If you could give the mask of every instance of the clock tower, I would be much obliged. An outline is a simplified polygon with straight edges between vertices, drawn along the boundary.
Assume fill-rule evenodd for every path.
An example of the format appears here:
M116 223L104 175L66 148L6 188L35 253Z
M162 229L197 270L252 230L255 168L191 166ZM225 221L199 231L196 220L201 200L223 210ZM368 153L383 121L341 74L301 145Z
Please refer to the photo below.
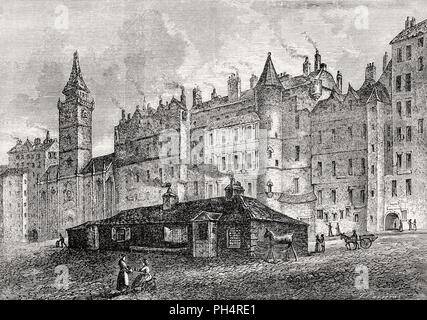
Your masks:
M92 158L92 112L94 108L94 100L90 95L90 91L84 82L80 67L78 53L76 50L73 59L73 64L69 79L62 92L65 97L65 101L58 100L57 106L59 111L59 177L66 177L75 175L80 172Z

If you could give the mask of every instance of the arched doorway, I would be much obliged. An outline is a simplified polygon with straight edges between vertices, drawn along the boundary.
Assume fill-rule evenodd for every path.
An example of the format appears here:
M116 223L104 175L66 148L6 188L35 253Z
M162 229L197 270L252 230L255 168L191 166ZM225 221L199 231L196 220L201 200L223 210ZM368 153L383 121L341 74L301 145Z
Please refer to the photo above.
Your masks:
M388 213L385 220L385 230L398 230L399 226L399 217L396 213L392 212L393 213Z

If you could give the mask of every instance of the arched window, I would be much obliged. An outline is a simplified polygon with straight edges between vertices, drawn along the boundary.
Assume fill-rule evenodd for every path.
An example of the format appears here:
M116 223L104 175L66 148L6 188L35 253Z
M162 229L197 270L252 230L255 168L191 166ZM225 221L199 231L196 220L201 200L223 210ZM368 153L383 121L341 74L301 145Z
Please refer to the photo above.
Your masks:
M269 159L271 159L273 154L273 152L272 148L269 147L267 151L267 155Z
M356 214L354 216L354 222L359 222L359 216L360 215Z
M272 187L273 189L273 184L270 180L268 183L267 181L267 192L269 193L273 192Z

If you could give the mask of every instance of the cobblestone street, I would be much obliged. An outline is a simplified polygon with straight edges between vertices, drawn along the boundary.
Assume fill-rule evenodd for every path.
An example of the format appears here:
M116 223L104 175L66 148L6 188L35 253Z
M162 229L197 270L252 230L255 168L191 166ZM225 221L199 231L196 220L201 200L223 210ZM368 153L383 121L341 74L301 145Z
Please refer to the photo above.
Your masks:
M146 293L123 295L114 299L425 299L427 291L427 232L401 233L380 234L369 250L346 251L342 240L328 240L325 254L313 254L308 257L301 257L298 262L280 262L273 264L262 261L235 258L207 260L171 255L147 254L154 275L157 280L157 290L155 294ZM118 268L119 252L80 252L63 249L54 248L53 243L45 243L41 248L33 244L20 248L14 256L9 256L7 248L2 248L2 260L0 264L0 297L4 299L22 298L27 299L88 299L114 289ZM355 287L356 274L355 269L358 264L368 267L369 289L360 290ZM59 265L66 265L69 271L69 286L58 290L58 284L55 284L55 268ZM128 253L128 264L132 267L137 267L144 255L133 253ZM136 275L130 274L131 281Z

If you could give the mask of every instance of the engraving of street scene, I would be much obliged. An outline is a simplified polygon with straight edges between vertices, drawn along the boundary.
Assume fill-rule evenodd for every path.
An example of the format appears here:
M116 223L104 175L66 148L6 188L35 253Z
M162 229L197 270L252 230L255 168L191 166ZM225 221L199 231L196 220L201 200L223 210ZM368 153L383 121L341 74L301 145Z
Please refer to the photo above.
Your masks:
M3 1L0 5L0 238L0 299L363 299L426 299L427 213L427 10L422 0L340 1L237 0L89 1Z

